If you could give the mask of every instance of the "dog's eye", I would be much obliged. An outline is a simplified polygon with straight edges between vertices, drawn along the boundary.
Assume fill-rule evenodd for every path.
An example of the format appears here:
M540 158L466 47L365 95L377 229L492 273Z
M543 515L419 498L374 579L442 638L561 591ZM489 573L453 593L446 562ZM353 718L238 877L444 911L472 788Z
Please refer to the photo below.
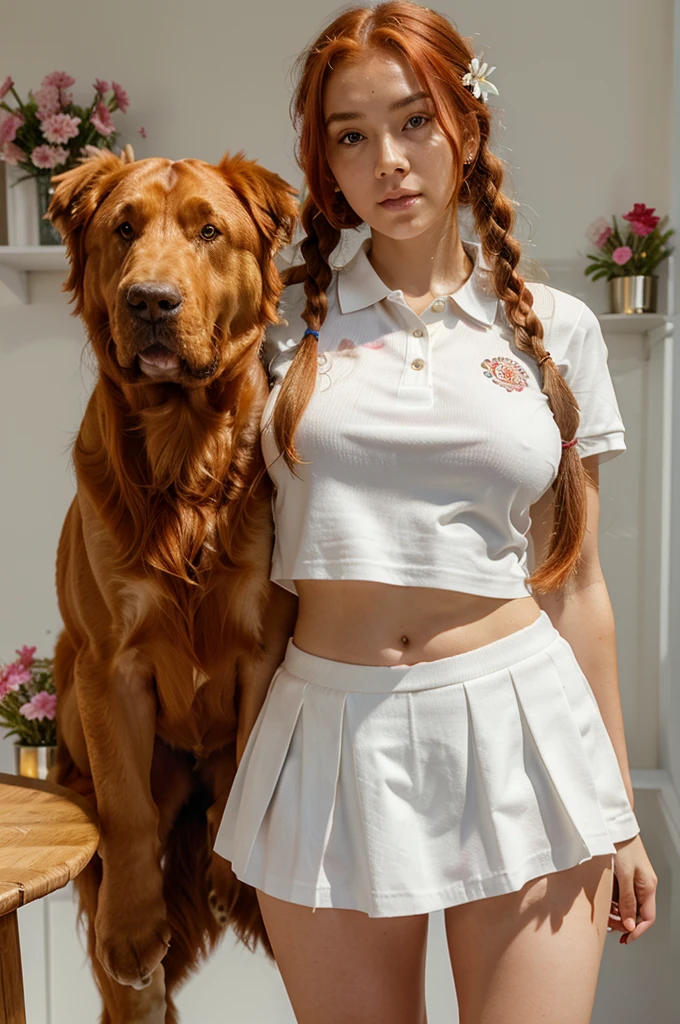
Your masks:
M118 227L118 232L124 240L129 240L134 233L132 226L129 222L125 222Z
M219 232L214 225L210 224L206 224L201 230L201 237L207 240L211 240L219 234Z

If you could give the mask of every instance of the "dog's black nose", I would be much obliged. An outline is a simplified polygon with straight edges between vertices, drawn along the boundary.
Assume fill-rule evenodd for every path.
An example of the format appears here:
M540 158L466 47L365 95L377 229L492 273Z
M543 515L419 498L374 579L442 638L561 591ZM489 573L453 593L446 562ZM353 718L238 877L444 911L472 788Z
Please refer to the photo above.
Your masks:
M141 282L131 285L127 293L128 304L137 316L144 320L153 321L162 320L176 314L182 303L182 296L178 288L171 283L157 282Z

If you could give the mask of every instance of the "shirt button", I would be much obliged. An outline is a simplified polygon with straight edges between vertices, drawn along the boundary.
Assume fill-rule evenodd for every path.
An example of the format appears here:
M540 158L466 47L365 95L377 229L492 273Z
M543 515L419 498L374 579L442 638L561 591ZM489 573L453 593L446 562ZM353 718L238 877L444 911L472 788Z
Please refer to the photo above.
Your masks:
M418 338L423 337L423 332L421 329L417 329L413 331L413 336Z
M411 366L414 370L419 370L424 367L425 363L423 359L418 358L412 361Z
M437 312L441 312L444 308L445 303L442 299L438 299L433 302L432 307L433 311Z

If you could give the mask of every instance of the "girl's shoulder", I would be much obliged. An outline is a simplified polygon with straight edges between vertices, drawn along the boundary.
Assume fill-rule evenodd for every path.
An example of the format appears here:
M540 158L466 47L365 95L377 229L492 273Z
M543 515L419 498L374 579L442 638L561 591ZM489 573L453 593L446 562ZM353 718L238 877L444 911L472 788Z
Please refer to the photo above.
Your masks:
M550 353L560 372L568 384L579 406L578 449L581 458L599 453L599 461L606 461L625 451L625 428L608 362L609 353L598 316L586 302L576 296L543 283L528 283L529 288L534 297L534 308L544 327L544 347Z
M306 305L305 281L284 286L277 308L280 323L267 325L260 353L262 362L269 376L271 388L282 380L287 368L294 357L302 340L307 324L302 315ZM335 310L337 293L336 280L338 271L334 269L331 282L327 290L328 309L330 314Z
M590 357L604 356L606 362L608 353L598 316L587 303L577 296L542 282L526 282L534 298L533 307L544 328L544 347L550 351L553 358L567 373L582 361L588 362Z
M294 357L307 325L301 316L307 302L303 282L290 284L284 287L277 309L280 323L267 325L260 353L261 359L270 380L270 387L282 380L287 366Z

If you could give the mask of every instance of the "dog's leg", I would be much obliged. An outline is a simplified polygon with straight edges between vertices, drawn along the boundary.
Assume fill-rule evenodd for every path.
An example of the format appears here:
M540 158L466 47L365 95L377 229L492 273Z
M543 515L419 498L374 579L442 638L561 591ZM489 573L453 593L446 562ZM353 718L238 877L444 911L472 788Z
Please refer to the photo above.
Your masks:
M106 665L85 654L78 657L75 673L78 704L89 756L101 828L99 851L104 871L98 894L95 922L96 956L107 972L118 982L141 990L148 986L170 943L160 863L159 814L151 793L151 772L157 712L153 667L133 648Z
M162 963L153 973L150 985L139 991L127 985L121 985L106 972L96 956L96 940L94 921L96 916L98 895L102 876L102 861L97 853L74 881L79 904L78 922L84 925L86 943L97 987L104 1007L99 1024L164 1024L167 1011L165 996L164 969Z

